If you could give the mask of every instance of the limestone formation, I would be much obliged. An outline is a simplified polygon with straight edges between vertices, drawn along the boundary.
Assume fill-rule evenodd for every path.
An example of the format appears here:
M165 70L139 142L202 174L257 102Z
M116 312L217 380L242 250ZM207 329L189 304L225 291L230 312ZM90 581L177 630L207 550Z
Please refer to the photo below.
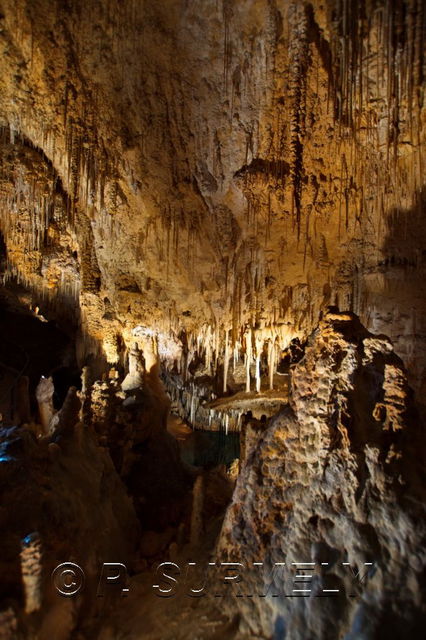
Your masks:
M200 545L201 538L203 531L203 523L202 516L204 497L204 480L202 475L199 475L194 483L193 492L191 520L191 526L190 539L191 545L196 546Z
M40 609L42 602L42 585L41 581L42 575L42 555L41 542L37 534L36 532L25 537L21 544L22 548L21 553L21 566L22 578L24 586L25 596L25 611L28 615Z
M357 312L368 329L389 334L406 363L411 384L421 390L425 372L424 283L423 181L424 143L423 65L424 7L420 0L345 3L292 0L205 1L202 8L180 0L138 2L110 0L101 7L93 0L52 8L50 0L2 0L2 52L5 62L0 103L2 186L0 225L7 253L5 278L15 277L44 298L54 314L81 312L80 356L103 352L108 361L117 364L137 325L159 336L160 356L170 367L188 349L181 371L199 356L216 375L220 369L226 387L229 358L235 349L248 368L258 366L263 348L269 349L270 387L277 362L276 350L285 349L295 336L307 336L329 303ZM260 377L253 371L245 384L255 389Z
M420 637L424 619L422 613L426 531L424 524L424 459L417 455L422 429L413 406L404 368L387 338L373 336L364 329L355 315L332 313L327 314L308 341L304 359L295 366L289 407L276 415L258 437L243 465L216 550L219 560L238 561L249 567L239 588L242 594L264 594L270 588L267 598L237 598L224 604L240 608L244 626L250 633L271 635L281 625L286 631L282 637L304 640L344 638ZM271 572L275 563L285 563L277 571ZM252 567L255 562L265 563L261 570Z
M36 390L36 395L39 411L39 420L44 434L48 434L50 430L50 426L54 415L53 400L54 388L53 381L51 377L46 378L42 376Z
M144 383L145 365L144 367L143 355L139 349L137 343L135 343L129 353L129 370L127 375L123 381L121 386L124 391L129 392L141 389Z

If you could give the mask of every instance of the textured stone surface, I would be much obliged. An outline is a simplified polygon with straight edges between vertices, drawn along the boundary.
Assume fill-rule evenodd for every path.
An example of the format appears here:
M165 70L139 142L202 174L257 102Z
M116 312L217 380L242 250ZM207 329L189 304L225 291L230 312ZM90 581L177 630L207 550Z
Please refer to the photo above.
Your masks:
M423 178L424 130L423 76L424 4L419 0L347 3L279 0L205 0L202 5L181 0L126 2L2 0L0 42L2 57L0 120L4 127L1 148L2 229L9 259L8 273L17 274L35 290L46 290L50 300L65 300L69 307L78 295L86 354L99 344L111 362L120 358L122 337L130 347L132 329L139 324L161 334L202 336L198 351L216 369L225 356L227 330L231 346L242 343L246 322L254 334L250 344L278 338L283 348L295 334L306 335L315 327L321 310L331 303L358 313L368 328L390 335L409 370L412 383L420 389L425 375Z
M242 469L218 544L216 557L245 563L264 562L268 570L265 581L268 585L270 568L274 562L286 562L286 569L275 577L269 597L237 598L223 602L240 610L244 626L254 633L270 633L282 626L288 633L275 637L305 640L324 638L370 639L420 637L425 620L423 608L425 547L424 506L424 459L419 455L422 445L422 429L413 408L404 370L388 339L370 335L355 316L329 313L308 341L305 357L294 369L290 407L273 418L265 432L255 442ZM314 578L305 585L293 582L297 572L291 562L316 562L316 568L304 567ZM246 571L241 593L266 593L262 581L254 582L257 572ZM362 584L354 584L354 576L345 562L362 575L367 571L363 563L373 562L375 568ZM306 598L295 597L294 589L308 587L311 591ZM317 597L329 588L340 589L336 596Z
M79 425L51 438L56 441L38 440L24 426L1 430L0 441L1 510L2 550L0 568L2 578L0 591L2 630L12 629L11 635L5 635L6 640L31 638L67 640L77 625L85 626L94 633L98 623L95 618L99 605L96 593L102 562L125 562L131 568L138 540L139 524L132 504L107 452L98 447L90 430ZM60 563L69 561L79 563L85 574L85 587L77 598L63 598L55 591L51 577L52 570ZM28 544L25 540L36 533L41 549L37 566L32 566L30 574L34 576L41 575L37 591L41 607L30 616L24 613L25 606L29 611L29 601L25 597L21 574L37 559L19 552Z

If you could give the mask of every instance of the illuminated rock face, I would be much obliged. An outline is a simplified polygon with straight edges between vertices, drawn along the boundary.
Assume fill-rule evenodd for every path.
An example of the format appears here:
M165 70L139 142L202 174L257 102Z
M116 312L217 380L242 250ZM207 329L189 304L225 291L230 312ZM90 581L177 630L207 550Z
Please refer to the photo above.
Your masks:
M290 407L277 415L254 443L239 477L218 544L217 556L220 561L241 561L246 567L243 577L248 581L239 585L242 593L262 594L270 584L269 598L232 598L233 606L239 606L246 625L253 633L272 632L283 621L291 639L338 638L403 638L420 633L422 592L424 585L421 568L425 530L421 513L423 499L420 470L422 463L415 452L420 440L420 431L407 386L405 372L389 341L369 334L354 316L329 313L309 340L305 357L294 369ZM251 568L253 562L265 562L265 583L253 579L261 571ZM285 566L270 579L272 564L282 562ZM355 578L352 569L361 576L369 572L362 584Z
M291 407L275 418L246 460L219 544L222 552L262 553L270 559L292 547L295 561L326 556L331 568L323 570L339 588L350 588L341 561L380 563L362 597L327 601L321 613L308 601L305 633L298 621L305 604L288 599L247 609L248 626L283 636L290 627L295 638L334 637L325 629L331 618L353 640L358 624L365 630L370 609L374 626L398 583L405 592L406 614L395 608L395 630L411 619L421 594L415 573L408 585L402 569L410 554L418 558L421 548L415 510L417 490L414 449L418 438L409 398L408 383L421 395L426 387L426 281L424 52L426 8L421 0L341 2L337 0L166 0L0 0L0 276L11 296L17 292L36 318L78 327L75 349L79 366L87 365L80 419L97 431L91 486L107 464L96 446L106 443L131 495L140 497L139 518L150 531L177 523L184 508L188 480L166 426L169 404L158 376L160 369L178 413L196 426L238 431L244 411L234 407L261 393L278 401L288 390L279 380L281 355L297 337L303 345L312 333L305 357L296 365L290 391ZM45 426L53 438L64 438L60 423L51 421L52 406L41 397ZM59 417L72 432L76 394L72 391ZM245 423L245 446L255 443L266 422ZM80 459L78 433L70 446L84 476L86 457ZM8 608L0 616L12 636L17 622ZM223 393L243 394L231 402L234 413L223 411ZM347 314L322 319L330 305ZM105 380L106 364L115 368ZM30 408L18 412L24 422ZM83 498L95 504L95 493Z
M174 341L181 335L215 373L239 347L256 364L261 348L284 347L297 335L306 337L318 322L320 311L330 304L356 312L369 329L389 335L408 368L411 384L422 389L425 366L424 285L425 279L423 206L424 123L423 84L424 3L414 0L376 4L278 0L205 0L202 7L182 0L131 2L58 2L53 9L49 0L3 0L1 18L2 65L0 103L2 177L0 223L8 255L7 273L18 275L35 292L44 291L51 302L59 301L79 316L84 339L80 349L82 359L99 344L110 362L118 362L123 341L130 347L134 326L144 325Z

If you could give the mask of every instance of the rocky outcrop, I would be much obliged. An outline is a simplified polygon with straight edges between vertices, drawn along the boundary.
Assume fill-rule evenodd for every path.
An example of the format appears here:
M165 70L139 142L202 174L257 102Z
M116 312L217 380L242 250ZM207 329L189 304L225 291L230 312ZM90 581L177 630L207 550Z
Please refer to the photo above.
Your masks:
M167 432L167 420L169 401L164 392L159 392L160 383L156 375L144 375L134 367L135 363L130 354L129 372L121 383L118 377L102 381L96 381L87 387L82 406L87 406L87 420L94 430L99 444L108 448L116 469L120 476L124 481L132 498L143 529L153 530L158 532L169 526L178 526L185 512L188 492L192 482L181 463L177 441Z
M98 624L95 618L101 604L96 595L103 562L123 562L131 570L139 535L139 525L133 506L106 450L98 447L91 429L78 424L64 430L60 422L56 433L52 437L39 440L25 427L13 427L0 429L1 523L2 537L0 607L1 637L7 640L35 637L45 640L68 640L77 626L93 637ZM85 576L84 586L77 598L62 597L55 588L51 573L62 562L75 562L83 569Z
M424 588L425 536L422 477L425 461L419 453L424 448L424 436L413 406L404 368L387 338L370 334L354 315L329 312L309 339L304 358L293 369L290 406L276 416L253 444L238 479L232 502L226 516L217 549L217 560L240 561L246 568L238 592L254 596L224 599L224 604L239 608L245 628L256 634L264 633L291 640L335 639L344 637L348 640L420 637L424 623L422 605ZM285 563L274 576L270 574L274 563ZM265 568L253 567L252 562L263 562Z

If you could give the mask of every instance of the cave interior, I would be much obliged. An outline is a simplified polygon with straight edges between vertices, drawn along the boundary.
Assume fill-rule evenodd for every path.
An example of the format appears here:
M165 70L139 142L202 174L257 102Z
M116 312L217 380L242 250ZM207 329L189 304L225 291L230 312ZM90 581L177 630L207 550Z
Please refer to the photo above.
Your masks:
M2 550L0 557L0 640L415 640L423 637L426 620L425 418L426 366L426 214L425 150L426 4L421 0L0 0L0 515Z

